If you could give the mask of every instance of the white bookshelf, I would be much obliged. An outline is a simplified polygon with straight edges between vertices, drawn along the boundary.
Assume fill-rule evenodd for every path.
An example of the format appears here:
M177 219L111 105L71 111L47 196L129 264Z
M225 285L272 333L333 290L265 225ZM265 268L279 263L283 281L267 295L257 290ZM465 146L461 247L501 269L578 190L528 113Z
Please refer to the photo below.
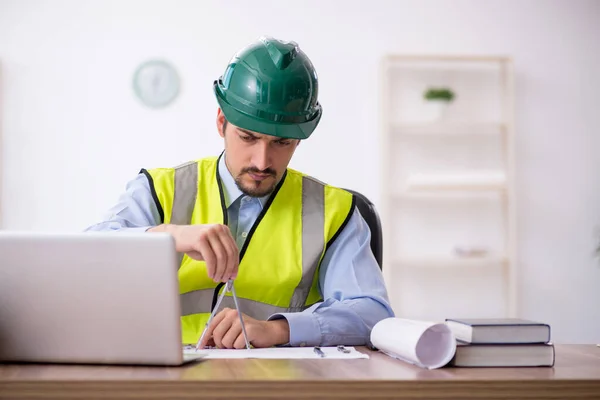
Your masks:
M389 55L383 59L381 74L381 149L382 191L381 214L384 233L384 274L394 309L400 317L436 320L460 316L483 317L516 317L516 243L515 232L513 86L512 61L504 57L413 56ZM429 87L450 87L456 96L440 118L432 118L423 95Z

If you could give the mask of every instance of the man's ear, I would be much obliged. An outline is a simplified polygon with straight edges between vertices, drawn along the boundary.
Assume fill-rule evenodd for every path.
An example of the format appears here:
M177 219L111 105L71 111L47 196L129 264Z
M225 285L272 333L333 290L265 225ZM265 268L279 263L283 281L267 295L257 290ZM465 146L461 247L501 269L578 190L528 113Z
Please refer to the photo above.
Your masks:
M224 138L225 136L225 130L226 126L225 125L225 120L226 122L225 116L220 108L219 107L217 114L216 122L217 128L218 131L220 136Z

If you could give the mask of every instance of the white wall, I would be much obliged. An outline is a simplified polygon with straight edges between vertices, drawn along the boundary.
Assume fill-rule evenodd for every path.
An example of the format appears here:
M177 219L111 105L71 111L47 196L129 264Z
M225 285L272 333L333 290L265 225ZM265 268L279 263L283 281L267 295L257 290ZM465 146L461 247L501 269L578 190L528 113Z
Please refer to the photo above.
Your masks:
M79 230L97 221L141 167L170 166L189 159L218 153L222 145L215 130L216 103L211 92L212 81L222 73L230 57L239 48L262 34L296 40L312 59L318 71L324 115L317 133L300 147L292 165L336 185L357 188L379 203L381 182L378 178L378 62L385 52L511 55L515 59L518 181L519 289L521 316L550 322L555 342L600 342L600 264L593 259L594 230L600 223L599 135L600 51L600 1L327 1L307 0L299 2L263 1L46 1L0 0L0 35L2 166L3 189L1 207L4 229ZM152 111L141 106L132 95L131 77L138 64L149 57L164 57L176 64L183 81L183 93L169 109Z

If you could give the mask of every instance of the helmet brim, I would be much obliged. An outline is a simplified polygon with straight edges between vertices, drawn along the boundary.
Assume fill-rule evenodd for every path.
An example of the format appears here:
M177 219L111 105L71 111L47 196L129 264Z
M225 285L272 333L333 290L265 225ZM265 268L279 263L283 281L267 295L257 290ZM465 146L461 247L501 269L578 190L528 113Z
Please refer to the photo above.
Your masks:
M228 122L241 128L255 132L283 138L304 140L311 136L318 124L322 115L322 109L319 104L318 111L313 118L307 121L299 123L287 123L267 121L242 112L230 105L220 94L218 87L218 80L213 84L213 89L218 103Z

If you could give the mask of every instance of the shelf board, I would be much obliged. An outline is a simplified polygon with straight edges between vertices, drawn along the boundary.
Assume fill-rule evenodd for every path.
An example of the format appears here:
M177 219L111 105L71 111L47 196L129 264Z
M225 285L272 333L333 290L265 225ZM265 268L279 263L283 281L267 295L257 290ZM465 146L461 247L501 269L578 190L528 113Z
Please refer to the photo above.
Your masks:
M408 189L409 193L413 193L416 194L420 192L443 192L447 191L460 192L481 192L492 191L497 192L506 190L506 186L502 184L498 184L493 182L488 183L484 183L470 184L466 183L462 184L413 184Z
M483 267L493 265L503 265L507 263L508 259L506 256L500 256L488 255L490 256L456 257L449 256L447 257L402 257L395 259L395 264L398 264L412 267L423 268L449 268L472 267Z
M472 200L477 199L488 200L492 200L496 201L499 197L497 196L504 194L503 190L496 189L494 190L456 190L456 191L445 189L443 190L408 191L404 192L392 193L393 200L403 201L418 200L428 200L432 199L449 200Z
M399 132L399 136L485 136L503 134L506 130L506 125L501 123L485 122L450 122L446 123L440 122L434 122L432 123L398 123L392 124L392 130Z
M506 180L503 171L487 171L489 172L469 173L417 173L410 175L407 179L406 185L409 192L424 191L497 191L506 189Z
M444 69L455 69L461 65L474 66L483 66L512 63L512 58L506 55L488 56L458 55L415 54L411 55L389 54L384 59L387 65L392 66L409 67L418 68L424 65L429 68Z

